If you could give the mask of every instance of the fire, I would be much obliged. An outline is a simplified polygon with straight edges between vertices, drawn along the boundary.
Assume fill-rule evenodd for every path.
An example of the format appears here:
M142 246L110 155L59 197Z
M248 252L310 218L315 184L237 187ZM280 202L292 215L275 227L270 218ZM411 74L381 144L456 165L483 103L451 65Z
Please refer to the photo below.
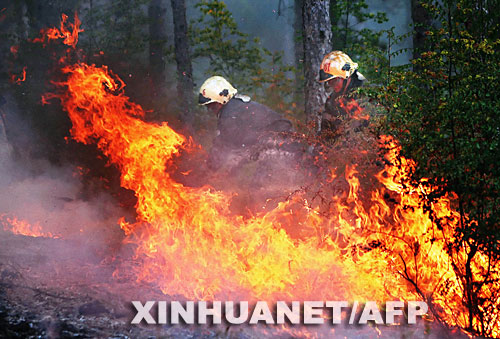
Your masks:
M11 82L19 85L20 83L25 81L26 79L26 68L28 67L23 67L23 68L22 72L20 76L17 76L14 74L11 75Z
M314 300L343 300L374 301L426 299L434 315L451 326L468 327L461 283L455 272L448 246L453 237L452 231L459 221L459 215L451 206L452 197L443 197L432 206L443 217L447 217L450 227L439 229L422 208L421 197L426 193L423 188L411 191L405 190L401 182L414 164L411 160L400 157L398 144L387 136L380 141L389 148L386 158L388 164L377 176L381 186L372 191L368 202L360 198L360 183L355 165L345 169L345 177L350 190L339 196L332 196L327 215L318 207L310 206L303 196L282 203L274 210L247 218L229 213L231 196L208 187L196 188L186 187L172 179L168 168L173 156L183 148L191 147L191 142L164 123L158 124L143 122L144 110L124 94L125 83L107 68L79 63L62 68L66 78L57 84L60 93L47 95L44 100L57 97L72 121L71 133L74 139L85 144L96 143L101 150L121 172L121 185L135 192L137 199L137 221L120 221L128 243L135 244L137 265L134 269L139 280L155 284L166 294L181 294L188 298L207 300L217 299ZM299 239L293 238L285 231L289 225L299 225L309 232ZM364 119L363 110L354 102L348 102L346 108L354 111L354 116ZM477 275L484 268L486 258L478 255L474 260ZM76 44L79 21L75 20L71 44ZM454 255L465 263L465 253L460 252ZM67 19L63 16L60 32L70 32L62 28ZM386 202L385 193L396 198ZM332 170L328 183L336 177ZM498 321L493 333L498 335Z
M354 269L353 257L341 265L341 249L329 238L320 239L313 237L299 241L292 240L283 229L294 218L288 203L282 203L275 211L248 219L231 215L228 208L230 196L208 188L190 188L173 181L168 172L168 162L188 141L165 124L159 125L147 123L139 119L144 113L141 107L131 102L122 92L124 84L105 67L100 68L79 63L62 69L69 77L59 85L66 90L59 96L73 123L72 134L76 140L85 143L96 142L107 157L121 169L121 185L136 192L138 221L132 225L122 221L122 227L128 236L128 240L137 244L137 257L144 262L138 273L139 279L158 283L163 292L170 294L181 293L189 298L210 299L225 293L232 295L249 295L256 298L299 297L305 299L321 296L325 298L367 298L385 299L384 285L398 285L399 278L390 283L380 281L367 291L363 285L373 273L383 275L386 270L385 263L369 269ZM322 225L326 220L322 220L314 209L306 212L304 224L311 228L332 227Z
M33 39L32 42L42 43L45 46L49 41L59 39L64 39L63 43L73 48L75 48L78 42L78 34L84 30L80 29L81 22L75 12L75 18L73 23L68 22L68 16L62 13L61 19L60 28L51 28L45 29L41 31L41 37Z
M33 224L30 223L25 220L18 219L16 216L11 217L5 214L0 214L0 222L2 225L4 231L13 232L11 233L22 235L34 237L43 237L58 238L49 232L44 232L42 228L38 222Z
M369 208L365 207L358 194L360 184L354 167L346 169L346 179L350 186L347 196L334 198L336 218L325 219L313 208L298 212L293 201L282 203L274 211L248 219L231 215L228 208L230 196L207 187L195 188L186 187L172 180L168 171L168 162L188 141L165 124L157 125L139 120L145 114L141 107L131 102L122 92L124 84L105 67L100 68L83 64L63 68L68 80L58 84L66 90L59 96L73 123L72 134L76 140L85 143L96 142L107 157L121 169L121 185L136 192L138 221L132 224L122 221L122 227L131 242L137 244L137 258L143 261L137 273L140 280L157 283L165 294L182 294L189 298L210 299L223 295L240 296L269 299L284 298L311 299L387 300L397 298L415 298L417 292L408 286L407 280L415 281L425 296L446 282L460 287L453 275L443 241L438 234L429 232L434 226L420 206L418 194L405 194L394 180L394 167L389 166L385 171L385 189L400 194L401 203L391 208L382 197L382 189L373 192ZM300 214L302 224L311 229L335 231L347 240L349 250L340 246L327 232L318 232L313 236L299 240L291 239L285 231L287 224L295 222ZM449 201L444 201L436 207L456 220L457 216L449 207ZM454 298L448 298L442 302L447 309L456 310L461 306L458 299L451 309L447 306ZM367 249L367 245L378 242L384 246Z
M369 115L365 113L356 100L352 98L339 98L338 101L340 105L340 107L350 114L350 115L353 119L360 120L369 120Z

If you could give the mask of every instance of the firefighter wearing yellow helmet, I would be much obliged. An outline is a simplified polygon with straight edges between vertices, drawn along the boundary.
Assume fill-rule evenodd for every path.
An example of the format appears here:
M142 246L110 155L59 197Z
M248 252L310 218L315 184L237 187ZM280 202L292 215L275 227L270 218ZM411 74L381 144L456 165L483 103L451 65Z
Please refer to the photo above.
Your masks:
M339 87L338 84L342 84L341 90L344 94L353 88L361 86L366 79L358 70L358 64L352 61L348 55L340 51L333 51L324 57L320 67L319 76L319 82L325 82L330 85L338 85L332 87Z
M362 86L366 79L358 70L358 64L354 62L348 55L341 51L333 51L324 57L319 70L319 81L325 83L325 87L329 95L325 105L322 122L322 130L329 130L334 132L338 131L341 121L345 118L346 114L345 110L339 102L339 99L347 94L357 87Z
M320 71L320 82L324 82L329 80L335 78L339 77L345 79L349 78L358 68L358 64L353 62L350 57L346 54L340 51L333 51L325 56L321 64Z

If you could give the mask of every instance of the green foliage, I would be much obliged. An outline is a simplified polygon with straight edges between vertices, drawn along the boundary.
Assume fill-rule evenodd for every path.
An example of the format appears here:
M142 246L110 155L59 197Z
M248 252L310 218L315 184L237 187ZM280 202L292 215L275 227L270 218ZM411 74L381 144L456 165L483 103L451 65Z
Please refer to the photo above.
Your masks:
M296 90L296 82L288 75L296 71L293 66L283 66L282 52L277 52L272 54L269 60L251 77L252 85L252 95L260 97L261 102L285 114L289 119L301 119L298 115L299 110L295 101L294 95Z
M147 46L149 34L144 31L144 27L150 22L144 9L144 5L148 4L150 0L121 0L105 2L101 2L93 0L86 0L80 15L85 19L82 24L86 34L82 34L79 44L91 59L94 54L101 52L112 57L127 55L127 61L132 59L139 60Z
M210 65L208 73L211 75L218 74L223 76L239 86L248 88L251 84L250 77L257 72L264 61L264 55L270 55L269 51L258 46L259 42L257 38L251 40L248 35L239 31L235 22L223 1L213 0L203 0L194 5L200 12L201 16L197 21L198 25L193 25L191 35L194 48L193 58L203 57L208 58Z
M272 53L261 46L258 38L250 39L248 35L239 31L236 23L223 1L215 0L201 0L195 6L200 12L200 16L197 21L191 24L191 44L194 49L193 57L208 60L210 66L207 71L207 76L220 75L229 80L240 92L253 94L260 101L267 104L276 109L292 114L290 107L296 107L291 102L294 91L293 80L289 78L289 74L293 72L293 68L284 66L281 53Z
M332 41L333 49L341 50L347 53L354 60L359 63L361 72L373 83L379 83L383 82L389 64L385 45L379 40L387 31L382 30L378 31L366 28L358 30L355 26L368 21L373 21L380 24L388 21L385 13L381 12L372 13L366 12L368 6L365 0L341 0L330 2L330 13L332 24Z
M439 218L433 208L433 204L440 196L453 196L454 207L460 212L461 223L454 231L454 238L449 240L449 254L453 261L455 273L463 285L463 302L469 313L467 329L479 334L490 336L497 330L498 305L500 298L499 270L500 266L500 124L499 75L500 19L498 10L483 7L483 1L448 0L443 2L426 0L424 6L436 21L436 27L429 27L426 33L426 49L419 58L412 60L411 67L391 70L388 84L379 88L376 94L377 98L388 110L385 125L386 132L396 137L402 145L402 155L414 159L418 165L410 175L407 184L413 187L424 184L429 194L422 199L431 216L443 228L449 227L447 218ZM488 259L482 264L477 263L481 256ZM481 274L472 274L479 269Z

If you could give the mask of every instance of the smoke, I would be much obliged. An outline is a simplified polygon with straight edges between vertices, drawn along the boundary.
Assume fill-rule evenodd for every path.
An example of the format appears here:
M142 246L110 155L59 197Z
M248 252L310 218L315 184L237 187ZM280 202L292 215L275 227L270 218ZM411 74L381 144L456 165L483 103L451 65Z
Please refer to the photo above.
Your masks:
M3 107L2 114L9 117L0 121L0 210L1 222L8 228L8 220L14 219L23 221L34 227L39 227L42 233L65 239L78 239L91 244L95 249L119 241L122 236L117 221L120 216L126 215L112 196L104 192L95 192L90 198L82 194L85 188L82 182L81 170L74 165L68 164L57 166L42 158L38 158L33 155L43 153L37 145L37 137L32 128L19 118L15 107L7 105ZM9 140L23 141L14 143L15 149ZM98 232L99 236L87 236ZM26 152L26 145L31 145Z

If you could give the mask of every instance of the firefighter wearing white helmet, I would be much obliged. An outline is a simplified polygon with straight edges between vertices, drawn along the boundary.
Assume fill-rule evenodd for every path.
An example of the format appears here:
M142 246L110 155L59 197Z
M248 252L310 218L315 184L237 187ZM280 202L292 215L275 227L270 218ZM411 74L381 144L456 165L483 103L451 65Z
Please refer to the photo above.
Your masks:
M322 125L322 130L329 130L334 132L338 130L339 125L346 113L339 103L339 98L346 95L355 88L362 86L366 79L358 70L358 64L354 62L348 55L341 51L333 51L324 57L319 70L319 81L324 83L329 96L325 104L325 110L323 114Z
M215 76L206 80L202 85L199 91L199 104L204 106L217 116L217 131L207 161L208 168L216 175L220 175L223 179L224 185L230 185L234 180L240 190L237 199L241 199L244 213L256 206L262 207L270 197L288 196L289 191L282 193L284 186L293 191L299 187L290 186L291 182L299 182L293 178L299 175L297 169L304 168L298 162L302 155L302 146L297 143L293 137L293 127L291 122L272 109L251 99L247 95L242 95L225 79L219 76ZM289 168L294 170L283 171L283 168Z
M251 100L249 96L239 94L237 90L227 80L220 76L213 76L206 80L202 85L199 91L199 104L205 106L218 116L218 131L213 146L209 161L212 168L216 169L229 162L234 163L234 160L225 159L226 155L238 153L242 158L255 156L254 152L259 144L261 147L264 137L276 133L293 131L291 122L270 108L255 101Z

